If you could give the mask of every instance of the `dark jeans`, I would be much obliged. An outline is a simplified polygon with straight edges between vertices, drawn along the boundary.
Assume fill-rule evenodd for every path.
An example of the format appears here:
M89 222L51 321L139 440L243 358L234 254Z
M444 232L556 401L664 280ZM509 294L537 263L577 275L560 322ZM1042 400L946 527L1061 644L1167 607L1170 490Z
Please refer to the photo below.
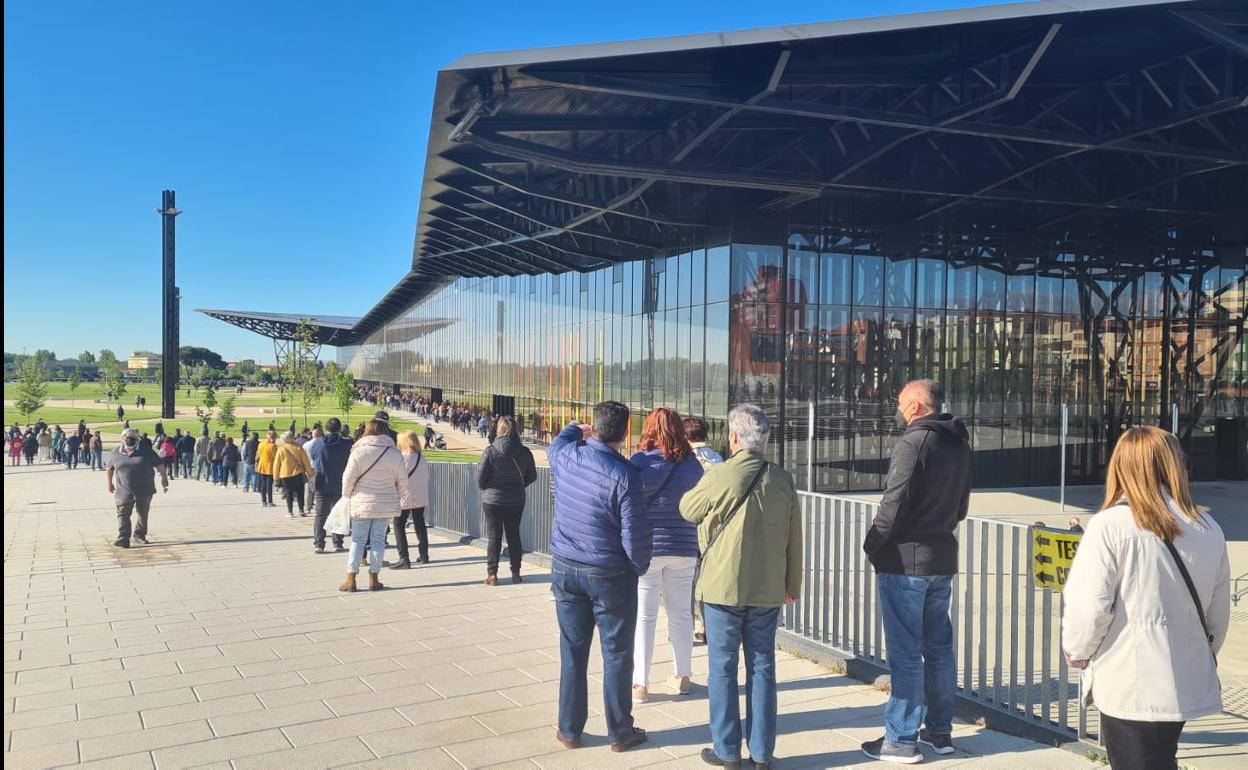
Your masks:
M233 464L222 464L222 487L228 487L231 476L234 484L237 488L239 482L237 465Z
M428 538L424 507L402 510L401 516L393 518L392 525L396 538L396 548L401 558L410 561L410 553L406 530L407 520L411 520L417 539L418 556L422 560L428 560ZM495 569L497 562L497 553L494 558Z
M193 470L194 464L194 456L193 452L189 452L180 454L181 472L182 478L189 478Z
M65 463L67 468L76 468L79 461L79 452L67 452L65 454Z
M116 504L118 516L118 539L129 544L131 537L131 516L137 509L137 522L134 527L133 536L138 539L145 539L147 534L151 497L146 498L140 498L130 502Z
M340 500L341 494L333 494L325 492L319 492L316 498L314 525L314 547L321 549L325 548L326 536L325 524L332 507ZM343 547L344 536L335 534L331 535L335 548Z
M520 572L523 551L521 542L520 525L525 505L501 505L483 504L488 529L487 574L492 576L497 574L503 536L505 532L512 572Z
M1109 756L1110 766L1115 770L1174 770L1177 766L1176 757L1179 739L1186 722L1149 722L1119 719L1101 712L1100 716L1103 739Z
M257 482L263 503L273 504L273 497L274 481L271 474L257 474Z
M951 735L956 685L956 662L953 649L953 634L949 614L952 576L916 576L880 573L877 577L879 601L888 652L891 692L884 714L886 739L894 744L916 746L920 725L925 725L932 734Z
M595 567L554 557L552 561L552 589L556 602L556 613L560 629L561 663L558 728L563 735L571 739L581 738L588 715L587 668L595 625L599 629L604 668L602 676L605 717L610 741L621 741L630 737L633 729L631 690L635 630L636 626L638 577L630 567Z
M302 475L296 475L282 479L283 493L283 497L286 503L289 513L293 513L293 504L297 500L299 508L301 514L306 511L305 504L305 485L306 477Z
M211 480L214 485L222 481L223 479L223 465L221 461L213 461L211 464Z
M743 731L754 763L770 763L774 753L777 727L777 704L775 654L775 639L780 607L727 606L708 603L704 605L709 668L708 673L709 725L715 752L720 759L736 762L741 759L743 728L739 709L738 654L744 648L746 675L746 712Z

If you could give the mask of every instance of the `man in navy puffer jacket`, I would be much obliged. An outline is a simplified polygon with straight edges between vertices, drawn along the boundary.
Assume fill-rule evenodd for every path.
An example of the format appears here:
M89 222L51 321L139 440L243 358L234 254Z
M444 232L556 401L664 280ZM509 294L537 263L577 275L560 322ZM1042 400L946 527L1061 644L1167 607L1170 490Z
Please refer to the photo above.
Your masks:
M557 739L568 748L579 748L588 713L587 676L588 659L596 623L599 629L604 666L604 709L612 751L624 751L645 741L646 733L633 725L631 693L638 578L650 566L653 532L645 511L639 469L618 453L628 428L629 412L625 405L609 400L594 406L594 426L570 423L549 446L547 454L555 480L555 512L552 530L552 586L561 633L561 674Z

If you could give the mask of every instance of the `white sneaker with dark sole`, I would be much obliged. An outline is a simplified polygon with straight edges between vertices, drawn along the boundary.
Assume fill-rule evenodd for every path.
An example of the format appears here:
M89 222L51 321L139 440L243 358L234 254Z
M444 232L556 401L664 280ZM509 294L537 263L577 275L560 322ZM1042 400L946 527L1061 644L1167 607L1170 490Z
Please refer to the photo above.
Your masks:
M956 748L952 745L951 735L947 734L938 734L930 733L926 728L920 730L918 742L928 746L934 750L936 754L945 755L956 753Z

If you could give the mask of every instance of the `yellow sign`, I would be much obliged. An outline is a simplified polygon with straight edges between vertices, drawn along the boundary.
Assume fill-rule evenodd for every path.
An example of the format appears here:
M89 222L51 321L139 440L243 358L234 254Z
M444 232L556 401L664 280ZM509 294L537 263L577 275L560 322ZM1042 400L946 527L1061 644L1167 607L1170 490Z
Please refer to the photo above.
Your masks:
M1081 535L1062 530L1033 527L1033 559L1032 566L1034 583L1038 586L1057 591L1062 591L1067 578L1081 539Z

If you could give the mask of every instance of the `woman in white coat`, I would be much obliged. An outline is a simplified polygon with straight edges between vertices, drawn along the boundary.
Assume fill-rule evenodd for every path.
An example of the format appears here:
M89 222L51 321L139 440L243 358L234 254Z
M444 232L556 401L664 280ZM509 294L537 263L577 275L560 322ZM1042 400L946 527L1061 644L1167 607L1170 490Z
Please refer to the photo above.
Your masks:
M1091 519L1083 536L1063 593L1062 643L1069 665L1083 670L1084 698L1101 711L1102 736L1113 768L1124 770L1174 770L1180 734L1186 721L1222 711L1215 656L1225 639L1229 622L1229 561L1224 537L1219 525L1191 500L1180 447L1173 435L1154 427L1130 428L1119 438L1107 470L1107 488L1102 510Z
M416 535L419 563L429 563L429 546L425 515L429 494L429 466L423 457L419 439L413 431L408 430L398 433L397 445L403 460L410 498L410 506L405 506L398 517L394 518L392 525L396 539L396 545L400 558L390 569L405 569L411 567L410 552L406 531L409 518Z
M369 566L369 589L374 591L384 588L377 577L383 563L386 529L390 522L401 510L412 507L404 462L394 442L388 434L388 423L374 419L366 424L362 437L353 445L343 476L343 498L350 498L351 538L346 579L339 591L356 591L356 579L366 547L371 551Z

